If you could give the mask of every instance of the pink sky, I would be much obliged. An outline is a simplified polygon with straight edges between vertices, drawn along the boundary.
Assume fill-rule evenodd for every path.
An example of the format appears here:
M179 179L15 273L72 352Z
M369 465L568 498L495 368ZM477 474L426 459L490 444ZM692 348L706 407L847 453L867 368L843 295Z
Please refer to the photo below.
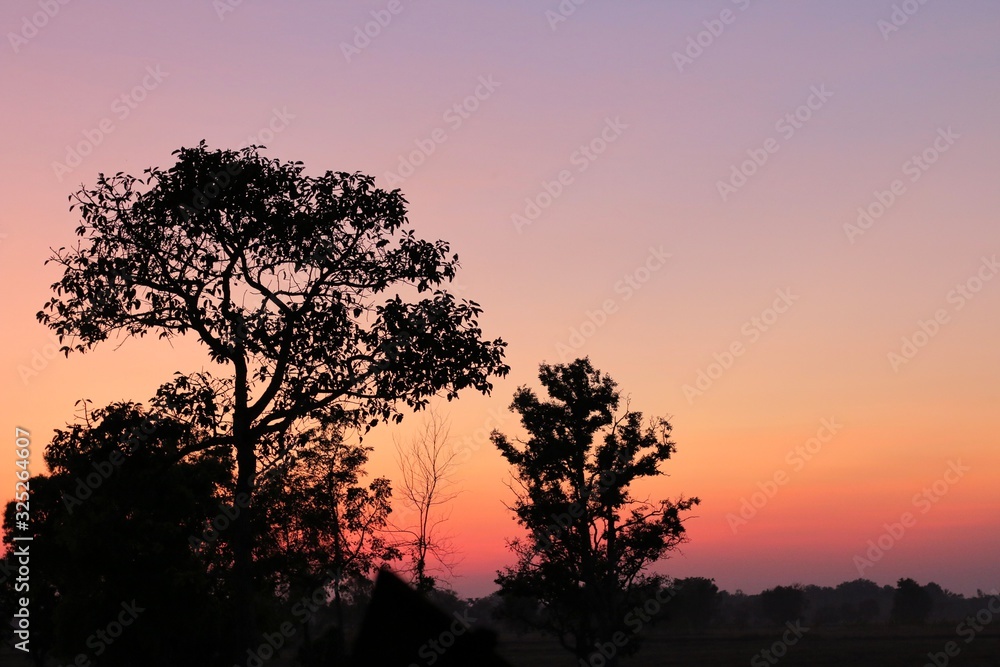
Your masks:
M450 240L464 263L455 290L483 304L485 334L508 340L511 375L487 398L470 394L448 406L454 440L472 452L458 473L463 494L450 523L463 559L453 586L467 596L490 592L495 570L510 561L503 542L517 530L503 506L508 469L482 433L497 424L514 434L517 421L505 410L517 385L536 384L537 364L587 355L647 414L671 415L679 452L649 493L704 499L688 526L691 542L661 569L674 576L713 576L722 588L752 590L794 582L830 584L863 576L885 584L907 575L968 594L1000 585L999 411L1000 245L1000 129L1000 6L987 1L915 5L915 14L893 16L893 2L586 2L564 17L557 2L460 3L438 0L337 3L185 0L155 7L122 2L62 4L47 17L36 1L10 0L0 11L6 42L0 65L10 95L2 109L0 260L5 321L3 422L32 431L35 473L52 429L73 418L74 401L146 400L171 373L206 367L205 351L190 341L170 347L153 340L111 343L86 356L47 358L48 333L34 319L58 273L42 264L49 249L75 241L66 196L98 174L171 165L170 151L206 139L213 148L264 142L269 156L303 161L311 172L361 170L403 190L419 235ZM861 575L855 561L907 511L916 521ZM405 437L414 423L376 433L372 471L393 476L392 436ZM728 518L778 473L785 481L735 533ZM956 462L967 468L928 508L915 500ZM793 451L816 436L825 419L841 426L805 460ZM13 453L0 461L13 496ZM874 214L859 226L859 207Z

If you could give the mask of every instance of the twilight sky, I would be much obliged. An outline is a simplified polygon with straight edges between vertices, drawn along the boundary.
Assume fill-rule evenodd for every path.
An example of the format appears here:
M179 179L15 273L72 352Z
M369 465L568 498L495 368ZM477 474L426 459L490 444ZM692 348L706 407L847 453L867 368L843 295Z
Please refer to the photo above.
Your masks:
M174 372L207 368L207 356L192 340L170 346L155 339L106 344L90 354L54 358L49 334L34 318L59 274L42 264L51 248L75 242L67 196L99 173L171 166L170 151L205 139L212 148L261 143L274 158L304 161L308 171L363 171L404 192L418 235L450 240L464 264L454 290L483 304L486 336L506 339L512 373L486 398L471 394L445 407L463 457L450 526L463 559L453 586L466 596L488 593L496 569L511 561L503 542L517 530L506 510L508 469L485 435L495 426L518 433L508 405L517 385L537 385L537 365L585 356L616 379L636 410L671 417L678 453L647 491L654 496L699 495L703 502L687 525L692 542L658 569L674 576L713 576L722 588L751 591L792 582L833 584L863 576L884 584L906 575L965 593L1000 586L1000 409L1000 225L1000 128L1000 4L990 2L723 0L687 2L377 0L372 2L189 0L155 3L7 0L0 9L0 70L8 94L0 113L0 265L4 322L2 423L32 431L34 473L53 429L73 418L75 399L145 401ZM374 432L372 472L394 475L392 441L417 425ZM0 473L13 496L13 434Z

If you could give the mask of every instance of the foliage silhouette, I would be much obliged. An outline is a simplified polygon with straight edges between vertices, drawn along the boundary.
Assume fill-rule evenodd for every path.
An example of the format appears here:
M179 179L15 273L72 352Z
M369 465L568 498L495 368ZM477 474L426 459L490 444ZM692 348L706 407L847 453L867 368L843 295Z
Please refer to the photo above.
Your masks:
M134 403L117 403L85 413L84 420L56 433L44 456L50 473L32 477L31 566L32 643L37 642L39 659L49 653L70 663L80 654L103 665L158 664L210 665L225 633L222 604L229 596L225 567L208 568L190 547L189 540L219 513L232 462L226 453L215 451L196 454L181 462L174 461L175 453L198 436L188 425L162 419L151 421L151 415ZM122 614L124 605L139 609L118 638L106 643L98 633ZM7 504L4 520L5 541L13 546L14 502Z
M779 586L762 591L759 596L761 607L766 617L776 624L780 625L790 621L794 621L801 618L806 606L805 593L804 589L800 584L790 586Z
M675 452L667 419L658 419L645 426L641 413L628 410L618 416L619 393L613 380L592 367L589 359L578 359L570 364L540 365L539 379L551 399L543 402L527 387L518 388L510 408L518 413L529 438L518 446L496 430L491 439L513 468L520 486L512 510L530 535L508 541L518 562L498 573L501 596L538 599L545 611L536 621L540 628L555 635L564 647L586 662L598 642L609 642L616 632L634 633L625 623L631 609L653 596L663 586L663 576L645 574L646 569L686 540L681 514L700 502L697 498L646 502L635 499L628 490L634 481L663 474L658 467ZM629 653L638 647L638 638L631 639L622 650Z
M910 578L900 578L894 593L891 614L891 619L894 623L916 625L923 624L927 619L933 607L933 599L929 591Z
M481 308L474 301L460 301L441 287L455 277L459 262L446 242L419 240L408 226L404 196L376 188L372 176L339 172L307 177L300 162L281 162L262 157L254 145L241 150L209 150L204 143L175 151L177 162L171 169L148 168L141 177L99 174L95 189L82 189L70 197L81 216L76 247L57 249L51 258L64 272L37 318L58 333L64 352L88 350L115 334L140 337L152 332L165 339L192 333L205 348L223 382L219 384L210 372L179 379L175 388L204 399L212 408L188 408L193 416L216 417L215 433L195 447L234 446L237 470L234 494L253 498L260 444L273 437L279 441L300 420L319 417L366 429L382 420L401 419L400 402L418 410L438 391L452 400L463 387L489 393L491 376L507 374L502 340L484 341L477 320ZM240 645L248 648L257 636L253 611L253 500L235 520L231 533ZM222 398L214 393L221 385L229 394Z
M274 545L265 569L278 574L278 588L291 599L314 590L328 579L336 625L333 652L343 655L346 649L344 604L355 597L355 592L363 588L384 563L401 558L399 551L383 537L390 511L391 486L388 478L378 477L365 484L363 478L371 447L347 442L342 428L327 424L299 435L302 441L292 457L267 474L257 493L268 523L263 538ZM314 638L307 636L304 643L310 644Z
M708 627L716 611L719 590L713 579L698 577L691 577L676 580L671 584L674 594L667 608L670 621L672 626L685 628L689 630L701 630Z

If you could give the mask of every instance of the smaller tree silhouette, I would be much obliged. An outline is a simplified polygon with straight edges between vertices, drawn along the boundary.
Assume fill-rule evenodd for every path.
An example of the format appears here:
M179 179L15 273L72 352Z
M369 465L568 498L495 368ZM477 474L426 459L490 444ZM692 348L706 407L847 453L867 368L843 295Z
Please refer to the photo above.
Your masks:
M450 518L450 513L440 508L457 498L458 493L454 491L451 476L456 463L456 452L448 447L449 429L448 421L434 411L430 410L419 433L406 444L396 443L397 463L401 472L400 494L405 504L405 516L414 518L396 529L403 537L400 546L410 558L414 584L418 591L427 592L436 586L436 578L429 573L437 567L451 573L455 564L455 550L450 539L442 530L442 525Z
M539 378L551 400L542 401L527 386L517 389L511 408L518 413L529 438L525 441L512 440L496 430L491 436L494 444L513 467L520 489L511 508L528 535L508 541L517 563L497 573L502 597L536 599L544 611L539 629L551 633L583 663L588 663L598 645L605 646L615 638L620 655L637 649L640 640L630 622L632 610L661 594L664 577L645 573L649 565L664 558L687 539L681 515L699 503L697 498L651 501L633 497L630 486L637 480L664 475L659 467L676 451L667 419L645 421L641 412L628 410L618 415L619 395L615 381L599 371L585 357L568 364L541 364ZM614 665L618 655L612 655L603 664Z
M893 623L915 625L924 624L933 607L933 599L928 591L911 578L902 578L898 580L893 599L893 604L890 618Z
M768 619L777 624L781 624L801 618L805 607L805 594L802 585L794 585L790 586L778 586L772 589L768 589L761 592L759 599L763 613Z
M365 483L365 466L372 448L347 441L345 431L337 425L325 424L301 433L293 457L261 477L260 491L269 525L265 534L273 543L271 570L282 573L281 583L289 593L311 591L327 580L336 621L336 650L343 652L346 646L344 601L387 562L400 558L399 551L384 538L390 511L391 486L388 479L381 476Z
M675 596L669 601L668 612L672 624L692 630L700 630L706 628L710 623L716 611L719 600L719 590L713 579L698 577L691 577L684 579L676 580L673 584L672 589Z

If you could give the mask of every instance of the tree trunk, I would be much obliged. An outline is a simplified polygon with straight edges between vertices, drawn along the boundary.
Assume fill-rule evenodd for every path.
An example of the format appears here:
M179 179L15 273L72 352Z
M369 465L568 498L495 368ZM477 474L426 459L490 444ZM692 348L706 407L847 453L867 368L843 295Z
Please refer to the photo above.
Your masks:
M241 322L236 334L236 348L234 356L234 392L233 437L236 449L237 467L237 477L234 495L234 509L243 505L233 522L234 578L234 594L236 631L235 635L238 664L244 660L248 650L256 648L255 644L258 640L254 599L253 560L253 495L257 461L256 444L251 438L249 412L249 389L247 365L244 355L244 329ZM238 503L237 498L243 498L244 503Z
M343 535L339 507L335 504L333 512L334 524L334 597L337 628L338 652L346 652L346 631L344 627L344 619L341 595L341 586L345 563L345 556L343 546ZM331 493L334 497L338 496L331 488Z
M344 620L343 607L341 595L341 577L339 567L336 573L334 592L335 606L337 629L337 647L338 655L346 652L346 630L344 626Z
M234 594L236 630L236 647L240 661L245 658L247 650L255 648L254 644L258 635L256 625L254 598L253 563L253 540L251 514L253 505L252 500L245 503L233 521L234 583ZM234 500L241 497L252 499L256 466L256 454L252 443L247 442L247 436L245 432L240 436L239 431L246 431L238 427L233 429L238 443L237 450L237 477Z
M416 587L419 592L427 592L428 588L425 573L425 560L423 542L422 537L420 540L420 546L418 546L418 557L416 565Z

